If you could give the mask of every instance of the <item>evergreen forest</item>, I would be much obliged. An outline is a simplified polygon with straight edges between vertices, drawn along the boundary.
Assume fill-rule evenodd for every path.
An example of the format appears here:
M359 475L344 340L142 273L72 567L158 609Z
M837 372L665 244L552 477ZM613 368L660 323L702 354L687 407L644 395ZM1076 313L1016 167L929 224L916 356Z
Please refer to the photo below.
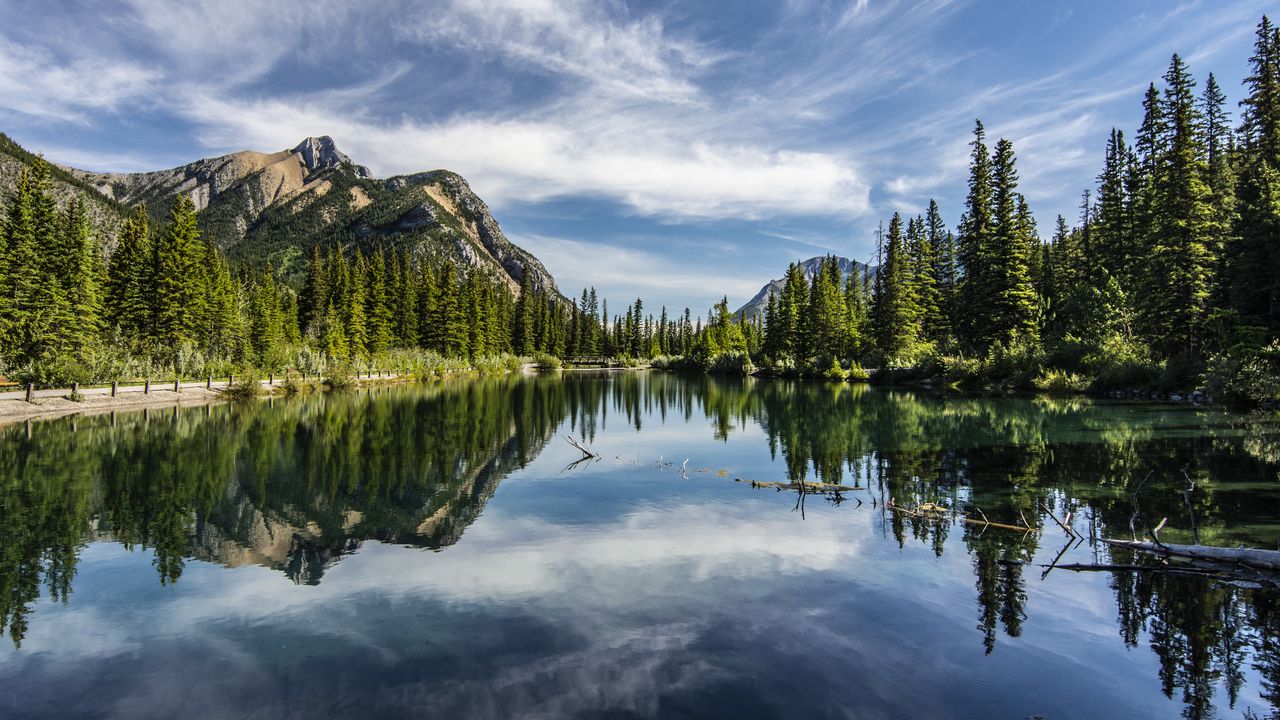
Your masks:
M832 256L811 280L793 264L759 320L734 316L726 298L702 316L649 308L638 298L614 315L592 287L572 299L525 282L518 290L486 272L431 260L402 247L372 248L336 241L312 252L302 277L242 260L232 262L200 234L201 223L190 198L179 196L158 228L143 206L126 211L115 238L95 234L83 201L56 203L49 186L57 169L34 155L6 198L0 244L0 373L20 382L50 384L150 377L224 375L244 367L263 371L405 366L405 358L459 359L470 365L501 356L542 356L544 365L581 357L651 360L656 367L865 379L871 367L877 380L1096 392L1120 389L1200 390L1221 399L1269 402L1280 396L1280 31L1264 16L1258 25L1242 103L1233 113L1214 74L1199 82L1178 54L1142 97L1143 120L1132 136L1114 128L1106 139L1101 170L1082 197L1079 216L1042 232L1020 187L1018 159L1012 141L988 138L981 120L972 129L967 198L953 227L935 201L914 217L896 214L878 231L874 271L845 277Z

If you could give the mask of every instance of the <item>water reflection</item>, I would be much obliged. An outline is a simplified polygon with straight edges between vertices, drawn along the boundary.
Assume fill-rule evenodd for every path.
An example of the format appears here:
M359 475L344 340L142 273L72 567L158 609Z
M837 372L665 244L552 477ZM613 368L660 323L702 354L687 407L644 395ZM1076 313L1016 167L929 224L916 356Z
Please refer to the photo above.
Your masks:
M1131 491L1143 477L1141 518L1168 518L1164 539L1189 542L1191 505L1203 543L1271 545L1280 534L1280 434L1273 419L1239 417L1201 408L1033 399L971 399L831 385L628 374L521 380L501 379L294 399L267 406L232 406L66 420L0 431L0 626L20 648L42 593L68 603L85 544L97 540L149 550L161 585L180 583L188 560L272 568L299 585L328 584L327 570L368 541L439 551L455 545L480 517L503 479L537 459L561 433L594 441L612 425L610 464L580 473L572 495L525 491L523 511L502 518L511 534L475 539L471 559L493 564L483 582L521 586L521 593L568 591L565 567L575 567L577 584L654 619L638 637L598 620L574 638L556 637L546 611L534 626L520 625L522 644L547 650L568 642L625 647L626 662L643 664L653 644L681 647L694 664L707 661L686 624L695 616L739 627L747 612L708 606L706 596L685 596L665 573L682 563L741 562L744 556L774 558L774 592L788 594L874 556L881 574L919 563L885 554L886 548L924 548L940 562L962 557L970 570L969 633L981 653L999 657L998 645L1021 637L1034 612L1059 612L1053 600L1033 591L1041 570L1023 564L1051 562L1065 539L1045 510L1067 517L1088 537L1127 537L1134 511ZM1116 571L1106 576L1122 645L1154 652L1160 691L1180 702L1185 717L1206 718L1234 707L1246 687L1274 710L1280 702L1280 597L1263 584L1237 585L1155 573ZM861 507L844 506L817 521L842 523L839 540L817 539L785 515L766 520L747 505L721 507L717 516L666 500L628 508L624 531L607 538L573 533L576 524L603 523L616 504L602 493L633 492L600 482L598 473L624 470L641 479L661 470L656 458L698 453L714 458L706 480L719 480L715 465L735 463L729 442L758 436L774 462L734 467L763 479L814 479L857 487ZM885 510L889 500L902 506L930 502L1045 531L1024 534L906 516ZM631 608L642 593L611 595L600 578L621 568L632 582L664 588L662 607ZM433 590L467 598L488 593L466 585L465 554L457 555L463 566L430 580ZM1084 542L1070 555L1138 565L1149 560ZM912 645L927 645L936 627L901 630ZM652 698L633 707L637 715L661 714ZM531 555L513 544L541 542L551 549ZM667 670L655 669L648 692L658 694ZM479 623L535 622L503 613ZM466 693L455 686L452 702L462 711ZM858 579L858 592L876 591L870 579ZM863 547L879 531L889 542ZM742 485L741 503L757 501ZM603 682L583 676L567 683ZM1183 499L1189 479L1197 490Z

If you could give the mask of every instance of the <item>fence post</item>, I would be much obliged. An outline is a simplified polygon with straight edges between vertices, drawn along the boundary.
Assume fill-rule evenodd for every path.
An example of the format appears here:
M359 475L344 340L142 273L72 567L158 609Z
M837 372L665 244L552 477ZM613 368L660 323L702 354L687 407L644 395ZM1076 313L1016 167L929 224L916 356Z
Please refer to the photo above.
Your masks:
M212 376L208 376L207 378L206 387L207 391L212 389Z
M174 386L174 392L179 394L180 390L180 384L179 386L180 380L176 378L175 377L173 388Z
M118 380L113 380L111 387L111 397L116 397L118 390Z
M228 385L229 386L233 385L234 383L234 374L229 374Z
M34 383L28 382L26 389L26 401L30 403L33 399L34 393Z
M272 372L273 373L269 373L269 380L268 385L270 386L274 384L274 373Z
M144 395L149 394L150 390L150 382L149 378L144 379Z

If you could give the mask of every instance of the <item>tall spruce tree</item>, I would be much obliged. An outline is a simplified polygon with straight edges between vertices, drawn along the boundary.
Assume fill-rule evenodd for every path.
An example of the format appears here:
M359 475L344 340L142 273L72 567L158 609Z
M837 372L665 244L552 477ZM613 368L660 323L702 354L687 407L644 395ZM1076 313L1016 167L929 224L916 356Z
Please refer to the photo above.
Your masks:
M205 291L202 262L204 258L204 249L200 241L195 208L189 196L181 193L175 201L167 225L156 240L153 250L155 271L152 284L151 322L146 332L153 349L170 363L177 363L179 350L187 343L194 341L204 304Z
M1228 251L1227 270L1231 305L1244 323L1258 328L1270 339L1280 338L1280 32L1265 15L1257 27L1254 53L1250 59L1251 73L1245 82L1248 93L1241 103L1243 109L1240 135L1243 147L1237 186L1238 216L1234 233L1235 239Z
M1197 349L1211 294L1216 259L1213 250L1217 242L1212 214L1212 198L1205 180L1206 170L1199 132L1201 121L1193 92L1195 84L1181 58L1175 54L1166 73L1161 115L1167 119L1159 145L1164 151L1155 168L1155 219L1149 244L1143 307L1143 326L1154 347L1166 356Z
M1034 227L1021 195L1016 192L1018 180L1012 143L1004 138L997 142L992 162L991 188L993 201L991 250L986 259L987 266L985 270L990 282L989 319L976 335L984 344L1007 343L1019 338L1036 338L1038 302L1029 265L1035 240Z
M151 240L148 215L145 206L139 206L124 222L108 266L106 303L122 338L129 347L137 348L143 340L151 318L151 288L154 276L154 253Z
M980 120L975 123L971 145L968 191L964 213L961 220L957 240L957 259L962 273L958 288L959 310L956 330L963 346L972 349L985 350L990 335L986 313L994 306L995 284L992 271L993 231L992 209L993 205L991 163L986 144L983 124Z

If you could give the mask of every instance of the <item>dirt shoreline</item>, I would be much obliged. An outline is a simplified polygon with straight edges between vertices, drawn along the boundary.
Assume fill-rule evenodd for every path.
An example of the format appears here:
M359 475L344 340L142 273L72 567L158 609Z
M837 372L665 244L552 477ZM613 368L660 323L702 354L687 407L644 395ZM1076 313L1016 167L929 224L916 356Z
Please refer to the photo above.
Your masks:
M148 394L135 388L117 395L85 393L81 400L73 401L64 395L54 396L47 395L34 397L30 402L20 397L0 397L0 428L23 422L49 420L70 416L94 416L112 412L175 407L198 407L232 401L215 385L214 389L206 389L203 383L183 383L180 392L174 392L171 384L164 386L153 386ZM415 380L409 377L385 376L357 380L357 387L407 383ZM281 384L268 386L264 380L262 398L284 394ZM327 392L322 386L312 382L310 392Z
M77 402L64 397L36 397L30 403L23 399L0 399L0 427L17 423L38 420L48 420L71 415L97 415L119 410L135 410L147 408L192 407L227 401L223 394L215 390L184 387L179 394L170 389L166 390L154 389L148 394L137 392L123 393L115 397L108 395L90 395Z

